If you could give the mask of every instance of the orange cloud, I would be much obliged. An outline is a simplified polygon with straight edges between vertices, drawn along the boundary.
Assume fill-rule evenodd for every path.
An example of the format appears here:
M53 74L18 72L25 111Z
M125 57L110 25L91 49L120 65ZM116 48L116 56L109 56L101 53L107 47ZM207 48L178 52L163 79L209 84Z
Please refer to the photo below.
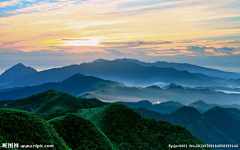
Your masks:
M150 50L165 50L178 49L179 53L169 54L164 53L164 55L181 55L185 54L192 55L193 53L186 48L189 46L196 46L220 48L227 46L232 46L239 47L239 40L223 41L195 40L213 37L221 37L233 35L240 32L240 28L232 28L239 24L239 19L234 22L220 22L224 28L217 28L215 24L211 23L209 20L233 17L239 17L240 13L239 9L228 7L224 10L220 9L209 9L215 6L227 6L228 3L234 3L234 1L222 2L214 2L198 1L198 5L193 5L193 3L188 1L178 1L164 2L157 4L142 5L131 7L120 7L123 1L105 1L101 0L83 1L80 3L73 3L77 1L62 0L55 3L49 3L45 2L36 4L25 8L21 8L5 12L6 14L13 13L13 16L5 17L0 17L0 22L5 25L0 27L0 40L4 40L10 42L21 41L17 43L9 45L23 51L31 51L44 49L47 47L51 48L52 46L73 47L85 46L85 52L97 51L105 53L104 48L119 48L122 52L124 48L132 52L137 49L143 52ZM0 7L15 5L20 0L12 0L8 2L0 2ZM123 3L130 2L139 2L139 0L128 0ZM91 39L87 41L83 41L79 39ZM74 48L73 52L79 52ZM161 53L154 53L158 55Z

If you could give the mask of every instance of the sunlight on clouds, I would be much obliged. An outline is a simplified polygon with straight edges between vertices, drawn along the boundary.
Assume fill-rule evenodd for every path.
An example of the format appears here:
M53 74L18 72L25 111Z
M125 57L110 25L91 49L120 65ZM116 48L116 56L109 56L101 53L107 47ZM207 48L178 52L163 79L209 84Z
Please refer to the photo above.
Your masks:
M93 47L99 46L99 38L82 39L77 39L70 38L66 39L61 39L63 40L60 40L64 42L63 46L95 46Z
M0 7L3 8L9 6L11 6L22 5L22 2L33 2L37 0L8 0L6 1L0 2Z
M39 12L43 12L50 11L56 8L60 8L66 6L67 6L73 3L74 2L62 3L47 3L45 2L43 3L39 5L40 4L35 4L31 6L24 8L19 9L11 11L6 11L6 13L12 13L16 14L19 13L24 13Z
M1 8L9 6L13 6L21 3L19 2L22 0L12 0L10 1L6 1L0 2L0 6Z
M240 33L240 20L224 21L225 18L235 18L240 16L240 10L236 7L231 6L231 3L237 6L236 0L224 1L211 1L194 0L190 1L186 0L178 1L160 1L155 4L141 5L143 4L128 6L128 2L140 3L140 0L128 0L124 1L110 0L100 0L78 1L60 0L53 3L46 1L40 3L36 3L28 7L5 11L6 14L10 13L15 15L7 17L0 17L0 40L13 41L19 41L18 43L1 45L4 48L12 47L24 51L39 50L54 46L71 47L71 52L92 52L98 50L99 52L108 53L104 49L111 48L123 52L130 50L135 54L134 50L138 49L144 53L147 49L156 51L147 51L146 54L152 56L198 55L187 49L188 46L199 46L221 48L225 46L238 48L240 43L222 43L225 41L193 40L203 38L232 36ZM13 6L25 0L12 0L7 2L0 2L0 7ZM224 55L224 53L218 52L211 52L209 47L204 52L209 55ZM146 44L131 44L132 41L142 41ZM170 41L170 43L155 43L158 41ZM76 50L80 47L85 47L85 50ZM239 54L235 50L232 54ZM145 0L141 0L141 2L148 2ZM177 50L179 51L170 51L171 49ZM163 50L169 50L168 52Z

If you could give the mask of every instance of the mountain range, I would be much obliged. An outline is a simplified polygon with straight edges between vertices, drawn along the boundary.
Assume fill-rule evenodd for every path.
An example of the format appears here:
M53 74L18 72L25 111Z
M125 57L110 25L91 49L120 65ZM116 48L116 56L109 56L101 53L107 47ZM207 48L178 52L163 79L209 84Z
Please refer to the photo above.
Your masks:
M150 63L142 62L138 60L132 59L128 59L124 58L126 59L122 59L122 61L126 61L133 62L142 66L150 67L152 66L166 68L173 68L180 71L184 71L185 70L191 73L198 73L203 74L209 76L220 78L233 79L238 79L240 78L240 74L239 73L227 72L215 69L208 68L195 65L186 63L178 63L170 62L158 61L154 63ZM120 59L119 61L121 61Z
M162 88L155 85L149 86L144 88L138 87L130 87L118 82L115 82L94 77L90 76L85 76L81 74L76 74L60 82L54 82L46 83L41 85L10 89L0 90L0 100L13 100L27 97L31 95L35 94L51 89L61 92L65 92L70 94L74 96L85 98L96 98L101 100L110 102L123 101L128 102L132 101L148 100L153 103L160 102L172 101L179 102L185 105L192 103L201 99L202 100L208 103L214 103L220 105L224 105L239 104L240 94L228 94L223 92L219 92L205 88L185 88L179 85L171 84Z
M66 79L61 82L53 82L47 83L37 86L32 86L14 89L9 91L7 91L0 93L0 100L17 100L15 99L25 98L31 95L35 94L51 89L61 92L65 92L75 96L77 96L87 91L94 91L100 88L105 86L112 87L112 88L118 86L124 86L124 85L120 83L102 79L90 76L85 76L80 74L76 74Z
M184 86L227 86L231 84L231 86L239 86L240 83L238 83L236 78L239 74L218 71L214 74L226 74L226 76L231 77L232 74L235 74L234 79L229 80L222 78L217 77L213 77L206 75L202 74L204 69L200 67L195 66L195 73L191 73L187 71L187 69L182 70L180 69L178 70L174 68L168 68L168 65L159 67L159 65L144 63L134 60L125 59L109 61L107 60L99 59L89 63L83 63L79 65L73 65L67 66L60 68L55 68L38 72L28 73L30 72L25 72L25 74L8 81L4 72L1 76L3 85L2 83L1 89L16 87L39 85L44 83L53 82L59 82L77 73L80 73L87 76L93 76L108 80L117 81L128 85L139 86L144 86L154 84L159 82L180 84ZM181 66L184 64L178 64ZM210 68L206 70L211 70ZM8 69L12 70L13 68Z
M79 97L88 98L97 98L101 100L108 101L113 101L113 99L116 101L134 102L144 100L148 100L152 102L153 103L170 101L174 101L179 102L185 105L192 103L199 100L202 100L208 103L214 103L220 105L222 105L239 104L240 96L240 94L235 93L229 94L222 92L220 92L206 88L186 88L179 85L173 84L171 84L162 88L161 88L155 85L146 87L144 88L136 87L118 86L114 88L106 87L101 90L97 91L89 91L84 93Z
M240 120L239 113L240 115L240 110L233 108L222 108L217 106L210 109L206 112L202 114L199 111L192 107L191 107L184 106L169 114L160 114L160 113L148 110L149 109L142 108L134 109L138 112L144 117L146 117L153 118L158 120L162 120L175 124L181 125L187 128L203 141L206 143L218 144L222 143L227 144L239 144L240 139L240 135L238 134L240 130Z
M164 102L160 103L152 104L150 101L144 100L136 102L127 102L119 101L115 103L120 103L128 106L129 107L134 108L132 109L144 108L148 109L148 110L157 112L163 114L169 114L184 106L193 107L199 111L200 113L204 113L208 111L210 109L217 106L228 109L233 109L240 110L240 105L235 104L233 105L226 105L212 104L208 104L201 100L199 100L195 102L191 103L187 105L185 105L179 102L171 101Z
M134 109L141 108L145 108L149 110L155 111L159 113L164 114L170 113L174 111L183 106L184 106L184 105L178 102L171 101L163 102L159 104L153 104L150 102L146 100L141 100L143 101L135 102L127 102L119 101L115 103L120 103L128 106L129 107L133 108Z

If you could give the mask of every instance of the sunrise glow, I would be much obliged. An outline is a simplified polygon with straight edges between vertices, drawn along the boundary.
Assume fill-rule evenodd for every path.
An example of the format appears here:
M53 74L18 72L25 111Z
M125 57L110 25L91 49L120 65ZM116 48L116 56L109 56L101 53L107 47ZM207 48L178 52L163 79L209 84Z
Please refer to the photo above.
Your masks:
M67 39L62 39L63 43L64 43L63 46L91 46L95 47L99 45L100 41L99 43L99 39L94 38L88 39L74 39L69 38Z
M192 61L192 57L219 56L234 56L238 57L240 52L240 4L238 0L222 1L187 0L179 1L132 0L121 1L113 0L108 1L102 0L88 0L84 1L72 0L50 0L46 1L34 0L2 0L0 4L0 56L3 61L5 59L10 60L12 56L21 55L23 60L26 55L31 53L31 56L48 55L50 58L49 54L59 56L57 53L75 53L87 60L92 60L100 55L104 58L135 57L149 61L158 60L168 55L173 61L177 57L185 57Z

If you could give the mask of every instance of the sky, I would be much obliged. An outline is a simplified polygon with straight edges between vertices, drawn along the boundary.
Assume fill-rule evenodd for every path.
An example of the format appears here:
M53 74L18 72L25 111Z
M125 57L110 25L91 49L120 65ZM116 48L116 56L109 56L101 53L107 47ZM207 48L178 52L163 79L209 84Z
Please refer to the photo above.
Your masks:
M202 0L97 0L0 0L0 73L18 63L22 63L40 70L92 61L99 58L111 60L121 58L130 58L148 62L163 61L184 63L188 63L234 72L240 72L240 0L212 0L210 1Z

